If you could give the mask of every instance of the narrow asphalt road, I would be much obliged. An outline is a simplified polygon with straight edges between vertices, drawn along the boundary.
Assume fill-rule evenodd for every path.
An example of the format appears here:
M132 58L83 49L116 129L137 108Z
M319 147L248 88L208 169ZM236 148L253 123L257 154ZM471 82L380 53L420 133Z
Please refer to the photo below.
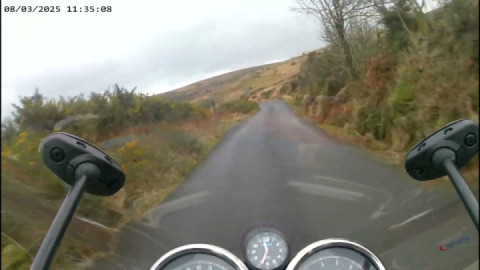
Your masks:
M269 101L261 104L260 112L231 130L211 154L180 187L168 196L164 203L157 207L144 222L127 225L119 234L119 239L115 254L96 262L91 269L147 269L164 253L181 245L195 243L205 243L217 245L227 249L242 258L242 241L246 231L256 226L273 225L285 234L290 245L292 256L308 244L325 238L342 237L361 243L378 255L388 269L462 269L478 259L478 234L455 192L438 190L424 191L419 183L408 177L402 168L385 164L354 147L343 144L297 118L283 101ZM464 236L470 236L470 242L456 247L447 252L439 250L439 246Z

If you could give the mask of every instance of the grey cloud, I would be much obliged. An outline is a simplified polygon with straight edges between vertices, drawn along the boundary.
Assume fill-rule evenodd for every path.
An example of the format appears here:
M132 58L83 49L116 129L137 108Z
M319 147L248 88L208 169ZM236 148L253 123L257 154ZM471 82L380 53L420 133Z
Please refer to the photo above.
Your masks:
M283 60L323 46L319 39L320 29L314 21L305 19L282 8L278 16L268 15L261 19L240 15L233 17L216 17L208 18L182 30L162 32L150 38L136 41L138 47L112 59L100 59L95 63L88 63L80 65L69 65L66 58L64 66L49 69L25 79L2 82L2 97L7 96L7 102L16 101L16 95L30 95L37 86L47 97L72 96L80 93L99 92L116 83L129 88L137 86L139 91L160 92L168 89L145 89L159 81L166 86L190 82L203 76L223 70L233 70L266 63L275 60ZM12 108L2 100L2 114L10 112ZM122 39L117 39L116 46L122 46ZM17 93L12 99L12 93L4 94L5 90ZM149 29L138 29L138 31L149 31ZM130 38L126 35L123 39Z

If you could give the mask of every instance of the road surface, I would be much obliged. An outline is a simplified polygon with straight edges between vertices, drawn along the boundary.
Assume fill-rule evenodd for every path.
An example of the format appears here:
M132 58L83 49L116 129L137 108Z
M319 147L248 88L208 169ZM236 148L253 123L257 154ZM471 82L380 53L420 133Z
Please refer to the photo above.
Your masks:
M96 262L91 269L147 269L164 253L181 245L195 243L205 243L217 245L227 249L242 258L242 241L246 231L256 226L273 225L285 234L293 255L301 249L314 241L334 237L342 237L361 243L378 255L388 269L462 269L478 260L478 234L459 199L453 191L435 190L425 191L419 183L408 177L401 167L385 164L361 150L345 144L330 137L296 117L283 101L269 101L261 104L259 113L230 130L208 158L160 205L142 222L125 226L119 234L119 240L114 254ZM442 252L440 246L464 236L471 238L470 242Z

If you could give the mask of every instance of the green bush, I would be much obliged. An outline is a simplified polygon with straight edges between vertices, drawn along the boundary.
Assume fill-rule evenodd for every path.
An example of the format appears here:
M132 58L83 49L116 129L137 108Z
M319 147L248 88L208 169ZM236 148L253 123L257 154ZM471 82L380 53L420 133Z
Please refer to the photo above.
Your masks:
M283 94L287 93L290 89L289 84L283 84L279 91L280 91L281 94Z
M291 91L295 91L297 88L299 84L297 80L292 80L290 83L290 87Z
M343 67L342 61L339 59L337 53L328 51L322 54L310 54L301 68L298 79L298 85L299 91L303 94L308 94L314 96L320 95L326 84L330 95L334 95L344 87L348 81L348 74ZM292 89L296 89L296 86L292 85Z
M407 111L412 109L411 102L413 101L414 95L413 88L411 85L407 84L402 84L395 88L389 100L392 105L393 109L401 113L406 113Z
M221 110L223 111L234 112L238 113L247 114L252 112L258 110L258 105L256 102L241 100L236 100L234 101L226 102L221 105Z
M261 96L266 99L269 99L271 97L273 90L268 90L266 91L261 93Z
M184 151L188 153L201 153L203 146L197 137L191 134L176 131L173 131L169 132L168 137L169 144L173 150L178 151Z
M179 120L188 118L195 111L195 107L191 104L187 102L175 101L169 101L163 98L156 96L149 96L142 94L135 93L135 89L130 91L115 84L112 91L106 90L103 94L93 93L87 98L82 95L71 98L60 97L59 101L52 99L47 99L42 96L37 89L34 95L30 97L21 97L19 105L14 105L13 122L8 122L2 125L2 138L12 140L15 135L14 128L17 124L19 130L40 130L52 132L56 123L68 117L90 114L95 115L95 120L88 120L88 127L99 133L106 131L118 130L136 124ZM69 123L67 128L72 132L78 133L82 133L86 123L75 122L71 124Z
M358 112L355 123L356 129L359 133L359 134L364 135L368 133L372 134L376 140L382 140L386 138L389 130L391 126L391 115L388 107L383 107L374 109L368 107L364 107Z

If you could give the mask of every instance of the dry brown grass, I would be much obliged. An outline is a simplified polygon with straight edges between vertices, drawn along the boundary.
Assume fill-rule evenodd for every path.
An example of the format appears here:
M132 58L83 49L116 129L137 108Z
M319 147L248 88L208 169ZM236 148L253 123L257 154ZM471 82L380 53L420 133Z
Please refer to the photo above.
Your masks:
M121 192L107 200L109 208L122 209L127 216L132 217L129 221L140 219L153 207L161 203L167 195L183 181L199 162L203 160L229 127L245 117L247 115L235 113L222 113L204 118L200 117L174 123L166 123L153 125L145 129L151 132L139 134L139 139L111 151L112 156L122 164L127 175L127 182Z

